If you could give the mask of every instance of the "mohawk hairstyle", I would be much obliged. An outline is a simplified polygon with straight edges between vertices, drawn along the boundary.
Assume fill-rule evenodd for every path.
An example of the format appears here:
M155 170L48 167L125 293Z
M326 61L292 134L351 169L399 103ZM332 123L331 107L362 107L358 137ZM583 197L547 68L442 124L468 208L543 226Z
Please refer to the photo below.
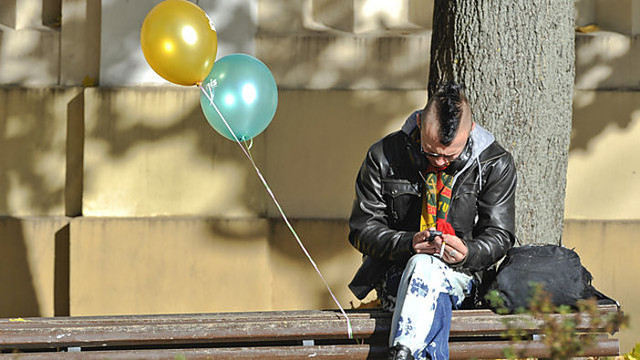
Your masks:
M423 111L426 114L434 105L438 121L440 142L444 145L449 145L453 140L457 133L462 117L463 104L468 104L468 100L464 92L464 85L449 81L438 87L436 91L429 99Z

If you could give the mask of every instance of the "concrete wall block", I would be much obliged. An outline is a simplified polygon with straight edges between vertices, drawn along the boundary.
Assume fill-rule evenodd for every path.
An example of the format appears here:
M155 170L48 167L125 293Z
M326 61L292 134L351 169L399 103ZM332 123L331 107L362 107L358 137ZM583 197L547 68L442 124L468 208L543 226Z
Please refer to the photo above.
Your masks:
M370 145L389 133L398 130L413 110L424 107L427 91L297 91L280 91L279 109L266 134L266 174L279 201L289 216L300 218L348 218L351 211L356 175ZM275 207L269 202L269 217L280 217Z
M337 309L338 305L334 302L328 289L286 226L283 221L274 221L272 236L270 240L270 262L273 275L272 289L274 310L313 309ZM351 308L352 303L355 307L360 303L347 287L362 262L362 255L348 242L348 225L346 220L293 220L292 225L298 234L303 245L317 266L342 308ZM376 295L374 290L371 295Z
M70 227L70 315L98 315L208 312L251 310L269 310L272 296L268 241L268 228L266 220L219 220L208 218L75 218Z
M89 86L97 84L99 79L101 9L100 0L63 0L62 13L61 42L60 85L84 85Z
M43 1L39 0L7 0L0 3L0 24L9 28L0 30L0 85L23 85L32 86L59 85L60 49L60 0Z
M355 14L356 1L354 0L343 1L339 0L311 0L312 4L311 6L312 12L311 14L313 21L329 29L337 30L352 33L356 31Z
M640 35L640 1L638 0L633 0L632 9L632 35Z
M283 310L337 308L322 280L283 222L260 219L227 220L195 217L172 217L165 218L74 218L70 226L70 312L72 316L89 315ZM347 285L361 263L361 255L347 241L347 221L292 220L292 224L303 244L327 281L342 307L349 308L351 303L359 303L348 289Z
M575 18L575 26L584 26L596 23L596 0L574 0Z
M592 3L594 22L598 24L603 30L616 32L628 35L640 35L640 0L618 0L614 1L604 0L578 0L578 2L587 2Z
M425 30L410 21L410 0L388 0L384 1L378 0L354 0L354 33L362 33L399 30L414 31ZM424 23L423 19L414 19L418 16L427 13L423 11L417 11L412 14L415 22L420 23ZM421 0L416 0L423 4L429 1Z
M323 32L372 33L413 33L431 29L433 9L433 0L393 0L389 1L371 0L351 0L347 1L319 0L290 1L285 0L259 0L258 25L258 33L263 34L284 34L312 32L316 31Z
M618 89L623 90L640 90L640 69L637 65L637 60L640 56L640 35L629 36L611 32L596 32L596 33L576 35L576 76L575 85L576 89L585 90L599 89L608 90Z
M425 29L432 29L433 20L433 16L434 0L408 0L408 22L420 28Z
M630 317L630 325L616 335L620 340L620 350L623 354L631 351L638 341L638 330L640 326L640 304L637 300L640 296L640 290L630 278L639 271L637 257L640 252L640 244L637 240L637 235L640 230L640 221L620 221L566 220L564 228L563 245L570 248L575 248L581 258L582 263L591 273L593 277L593 284L596 288L619 302L625 314Z
M49 86L58 84L59 69L60 63L59 54L60 36L58 31L25 29L21 30L0 31L0 44L2 48L0 55L0 84L5 85Z
M75 88L31 88L0 88L0 130L0 170L0 214L19 216L65 215L65 202L68 195L66 185L67 179L68 121L72 121L69 104L80 94L81 89Z
M200 93L197 88L171 88L167 87L139 88L92 88L86 90L85 111L85 135L83 215L92 216L210 215L226 218L259 216L265 213L264 190L255 172L237 144L223 137L213 130L205 119L199 104ZM264 164L265 144L263 135L255 138L252 151L257 164Z
M47 1L37 0L20 0L15 1L16 19L16 29L41 29L45 28L45 23L49 23L45 19L49 19L51 14L55 13L55 6L59 9L60 1L58 0Z
M430 29L431 19L433 11L433 0L351 0L347 1L337 0L310 0L311 12L304 15L312 19L306 22L316 24L315 28L322 27L329 29L358 34L403 31L415 32Z
M574 98L574 117L567 173L567 186L565 208L565 219L640 220L640 204L637 200L640 196L640 158L634 155L640 153L640 146L637 140L640 136L640 92L600 91L576 91ZM602 167L605 171L597 171L598 176L594 176L595 167Z
M636 0L618 0L614 1L606 0L596 0L596 22L603 30L617 32L625 34L632 34L633 16L633 7L640 1Z
M193 89L148 88L144 89L113 89L100 88L85 90L86 135L84 161L83 215L89 216L203 215L225 217L249 217L265 215L268 207L270 217L280 217L256 173L235 143L225 139L211 129L201 113L198 102L199 94ZM295 217L346 218L350 212L355 176L368 147L390 132L398 130L411 111L424 106L426 91L418 90L409 92L389 91L281 91L276 116L265 132L255 138L252 152L260 168L288 216Z
M0 24L4 26L12 29L16 29L16 0L5 0L0 3Z
M69 220L63 217L48 217L44 218L30 217L17 218L16 217L0 217L0 252L3 258L0 264L0 317L16 317L64 315L65 304L68 303L68 269L63 262L57 261L65 257L64 250L68 239L66 227Z
M269 66L280 88L289 89L354 89L363 90L396 89L410 90L426 88L429 65L430 43L431 35L429 31L420 34L401 36L370 36L330 34L310 35L258 35L256 40L257 56Z
M303 31L305 28L304 24L305 20L305 9L311 5L311 0L298 1L282 0L258 0L257 33L293 33Z

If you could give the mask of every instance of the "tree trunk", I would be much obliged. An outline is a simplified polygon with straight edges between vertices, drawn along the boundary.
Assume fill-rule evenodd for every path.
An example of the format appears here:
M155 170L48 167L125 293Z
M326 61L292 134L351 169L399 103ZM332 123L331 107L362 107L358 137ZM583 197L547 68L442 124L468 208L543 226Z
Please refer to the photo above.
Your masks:
M573 0L514 1L510 0L435 0L429 83L429 93L441 80L456 80L466 86L475 121L495 134L498 141L514 156L518 174L516 223L518 239L523 243L559 243L563 227L566 174L571 125L574 72L574 27Z

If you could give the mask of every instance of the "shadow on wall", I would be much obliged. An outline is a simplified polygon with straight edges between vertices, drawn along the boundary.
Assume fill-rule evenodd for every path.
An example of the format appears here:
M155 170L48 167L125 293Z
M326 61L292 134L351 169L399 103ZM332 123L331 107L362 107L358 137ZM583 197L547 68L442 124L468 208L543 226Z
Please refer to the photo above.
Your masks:
M273 220L270 223L270 230L268 238L271 255L271 266L273 274L273 303L275 308L281 308L334 309L338 308L322 279L293 236L289 231L283 221ZM342 306L349 307L348 302L355 299L347 287L348 280L354 275L361 262L361 256L349 243L347 237L348 229L347 220L293 220L292 224L313 261Z
M0 218L0 252L2 259L0 266L0 317L69 316L69 251L70 243L69 224L65 218L17 218L6 216Z
M36 89L7 87L0 89L0 101L4 103L0 108L0 146L3 150L0 156L1 169L0 175L0 214L9 215L64 215L66 136L66 101L74 91L63 89Z
M407 21L388 29L381 17L376 19L384 24L373 26L377 15L352 8L346 2L318 0L304 2L266 2L260 13L260 31L256 38L256 53L271 69L280 88L324 90L332 89L391 90L407 90L426 89L430 49L430 29ZM403 8L401 1L389 1L389 8ZM282 17L293 20L287 22L277 22ZM424 7L434 5L428 1L422 1Z
M32 198L23 207L28 215L56 213L64 213L71 216L82 215L82 175L86 175L83 168L83 142L75 138L82 133L82 108L82 99L75 98L69 101L68 109L52 108L38 103L23 106L8 114L5 106L2 122L11 117L20 119L22 129L18 132L7 132L7 126L2 127L3 146L20 156L7 157L1 183L4 192L0 197L0 207L13 215L22 215L12 212L9 198L10 194L19 192ZM137 125L132 128L123 123L113 113L107 114L97 122L99 126L86 135L96 138L107 146L109 155L116 159L122 158L139 144L160 141L181 134L194 134L196 147L205 158L222 154L216 161L239 161L231 153L236 154L239 150L232 144L217 145L227 141L221 138L211 142L208 137L218 137L204 121L200 108L185 109L182 119L169 125ZM342 78L348 76L355 69L362 73L356 82L371 84L371 88L378 88L378 78L385 75L384 69L366 67L367 59L383 57L385 62L404 63L403 59L423 58L393 51L394 43L391 37L381 37L368 44L366 36L355 40L355 45L363 47L360 52L365 56L355 63L349 59L343 60L344 67L335 67L320 57L313 58L314 54L307 54L305 47L306 41L302 38L298 40L297 54L285 63L312 69L312 78L321 78L330 73L332 78ZM355 172L367 146L387 132L387 124L377 123L378 131L366 129L367 134L376 132L375 136L363 140L355 139L350 135L340 136L338 147L346 149L361 141L361 152L356 163L347 165ZM353 117L337 111L331 115L330 124L337 124L335 131L319 131L314 136L320 144L336 143L335 132L341 132L343 122L353 124ZM61 150L60 166L66 161L67 171L58 183L52 183L51 174L41 171L42 167L54 167L47 159L57 150ZM64 143L52 144L48 150L45 145L53 140L46 134L63 133L62 124L45 121L52 118L67 118L68 134L65 152ZM276 115L274 122L291 121L287 126L292 129L299 128L298 119L305 117L301 108L292 107L287 113L293 120ZM314 48L321 54L328 53L338 60L339 52L335 46L344 48L345 44L330 43ZM367 100L360 101L358 94L352 94L348 101L342 101L340 106L359 109L367 105ZM247 7L236 6L229 18L250 21L252 17ZM220 33L239 34L238 21L228 21L218 24ZM300 159L317 150L302 142L296 144ZM56 94L45 91L25 90L36 101ZM139 50L139 43L131 44L125 42L119 51L126 54ZM326 125L328 119L322 115L328 104L324 103L316 106L322 111L313 120ZM103 4L103 14L112 11L122 2L112 1ZM255 194L249 194L243 201L255 206ZM25 56L25 61L36 60L43 55L32 53ZM271 141L290 141L276 136L292 134L276 134L271 136ZM412 64L400 66L409 73L417 68ZM241 49L247 46L233 39L234 49ZM257 181L254 173L245 175L245 181ZM12 102L10 94L2 94L8 104ZM41 112L26 113L25 108L36 109ZM407 115L413 110L411 106L406 109ZM0 51L5 51L4 46L0 46ZM352 187L352 179L347 186Z
M19 5L14 1L5 1L0 4L0 12L6 12L0 21L4 25L0 31L0 71L0 84L22 85L26 83L30 85L55 85L59 82L60 62L60 0L43 2L41 10L31 4L25 6L24 2ZM37 19L27 19L29 12L33 16L42 15ZM16 11L23 11L19 16ZM16 24L20 27L16 30Z
M570 152L578 150L587 150L591 141L599 136L607 127L614 126L619 129L627 129L631 124L633 112L640 110L640 104L625 101L624 97L610 96L619 91L627 91L636 92L640 90L640 74L637 70L636 61L640 47L640 37L606 32L597 32L589 34L576 34L576 91L574 95L574 113L570 146Z
M0 217L0 254L2 254L2 261L0 261L0 302L0 317L17 317L40 316L40 306L34 286L31 271L28 260L27 248L20 220L10 217Z
M70 316L70 229L70 225L66 224L56 232L54 239L54 285L53 283L54 293L53 306L54 316Z
M264 199L256 195L258 180L236 144L219 135L209 125L201 111L198 89L179 89L163 87L141 89L137 88L123 89L98 88L87 97L87 106L93 108L85 113L86 136L83 198L91 203L84 211L101 217L107 214L118 216L186 215L236 217L233 213L238 208L249 209L252 216L264 216ZM129 176L111 179L110 171L123 171ZM257 162L263 145L261 140L257 140L255 147ZM109 197L110 192L126 193L124 197ZM226 204L235 205L233 209L223 209Z
M205 11L211 16L211 14L220 14L219 16L212 19L216 28L219 44L217 59L233 53L253 53L253 45L255 33L257 25L254 18L250 12L250 6L249 2L226 3L219 1L214 1ZM231 5L232 6L231 13L226 13ZM205 6L205 4L200 5L200 1L195 1L201 6Z
M570 146L570 152L580 151L584 151L588 150L590 142L599 137L607 128L613 127L622 131L631 127L634 113L640 110L640 104L633 102L638 97L628 97L616 96L616 92L600 91L595 92L577 93L574 99L574 114L572 126L572 136Z

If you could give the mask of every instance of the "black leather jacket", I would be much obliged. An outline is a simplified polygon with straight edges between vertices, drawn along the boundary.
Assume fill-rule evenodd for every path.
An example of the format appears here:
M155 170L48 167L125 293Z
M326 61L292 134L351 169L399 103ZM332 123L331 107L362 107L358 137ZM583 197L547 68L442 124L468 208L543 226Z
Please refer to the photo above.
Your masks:
M359 172L356 183L356 197L349 222L350 229L349 242L364 255L364 261L349 287L359 299L363 299L379 282L383 274L393 262L404 263L413 255L412 238L419 228L423 181L408 152L408 145L415 144L416 130L411 128L411 117L401 131L393 133L371 146ZM455 230L457 236L465 242L468 248L468 254L462 262L450 266L455 269L473 276L481 283L483 271L495 265L515 243L515 205L516 171L512 156L496 142L492 134L478 125L471 133L473 150L471 157L464 167L455 174L448 220Z

